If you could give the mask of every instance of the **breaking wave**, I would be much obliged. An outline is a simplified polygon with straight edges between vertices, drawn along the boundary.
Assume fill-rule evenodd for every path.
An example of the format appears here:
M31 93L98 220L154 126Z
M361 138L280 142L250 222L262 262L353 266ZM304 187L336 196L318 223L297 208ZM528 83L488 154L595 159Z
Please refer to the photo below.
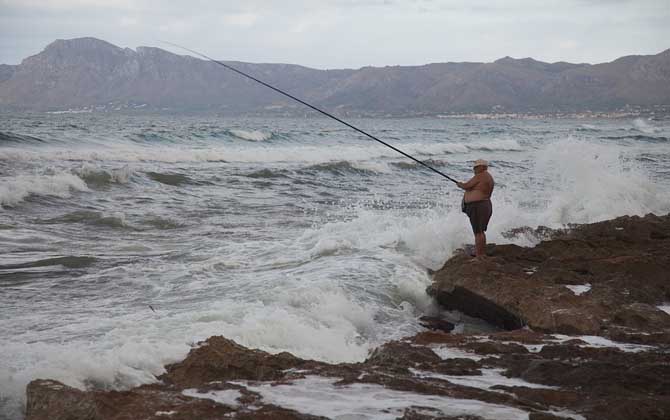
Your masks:
M638 118L633 121L634 128L638 131L650 135L652 135L660 132L662 130L658 127L654 126L647 121L641 118Z
M246 177L259 179L264 178L282 178L286 177L284 170L275 170L266 168L260 170L254 171L245 175Z
M69 197L73 191L88 191L89 189L86 183L80 178L69 173L61 173L53 175L21 175L0 180L0 206L14 206L23 201L31 195L44 196Z
M178 186L188 184L196 184L196 182L186 175L179 173L168 173L152 172L150 171L145 174L151 179L157 182L167 185L174 186Z
M232 129L228 132L235 137L244 140L256 142L260 142L269 140L273 137L273 133L268 133L256 130L252 131L243 130L239 129Z
M90 166L82 166L81 168L75 169L72 171L87 183L86 184L90 187L96 187L98 188L112 184L127 184L132 176L133 172L129 167L126 167L118 169L109 169L111 170L102 169Z
M98 226L113 228L129 228L130 226L126 221L124 215L120 214L109 216L97 211L79 210L58 217L45 220L41 223L55 224L66 223L81 223Z
M425 292L430 281L425 268L439 268L455 249L472 242L472 231L459 207L462 191L415 170L419 165L372 141L354 141L345 129L320 132L309 121L291 129L292 141L233 140L227 132L213 139L209 121L202 138L187 133L192 121L175 121L170 142L140 142L118 137L116 127L92 128L91 132L114 141L96 142L89 133L68 144L0 144L0 169L28 175L0 177L0 202L19 202L31 195L72 195L79 191L88 191L48 209L36 208L31 217L24 217L20 210L2 212L2 242L13 250L38 249L27 260L15 255L2 264L23 263L26 268L48 263L74 268L95 265L84 278L75 278L67 272L41 282L46 299L9 302L17 307L1 341L6 363L0 367L0 418L6 401L17 414L25 404L25 386L31 379L49 377L80 388L95 386L118 389L151 382L164 371L164 365L184 358L192 343L212 335L224 335L244 345L274 352L289 351L301 357L337 362L363 360L371 348L391 338L407 336L418 330L417 315L434 307ZM450 165L448 173L458 177L470 172L464 162L481 157L495 161L496 188L489 240L500 244L511 241L502 235L517 227L590 222L627 214L660 213L670 211L667 178L651 179L644 169L667 168L663 145L634 146L631 141L602 141L603 133L660 136L635 131L626 120L628 131L604 120L602 133L579 133L591 141L555 138L574 129L572 122L552 122L555 135L491 138L470 133L445 141L441 130L420 132L430 121L388 121L397 142L392 144L435 167ZM203 179L217 180L209 188L169 188L164 185L200 185ZM522 246L541 239L521 233L511 240ZM389 170L393 176L362 179ZM74 256L91 254L99 261ZM386 129L386 119L374 123ZM123 257L124 264L107 264Z
M12 270L28 268L32 268L52 266L62 266L68 268L82 268L87 267L95 263L97 259L93 257L79 256L67 256L65 257L59 257L33 261L23 263L15 264L0 265L0 270Z
M36 137L25 135L9 132L0 132L0 144L4 142L11 143L40 143L45 142L41 139Z
M651 142L665 142L670 141L669 137L635 134L630 135L614 136L604 136L600 138L610 140L635 140Z
M162 162L167 163L190 162L230 162L253 163L278 162L308 162L316 164L330 162L335 159L350 161L363 161L381 158L398 158L398 153L381 145L364 142L360 144L297 145L269 147L263 145L244 147L212 145L206 148L190 148L185 145L172 145L159 148L128 144L121 144L110 147L101 147L89 148L81 147L65 149L61 148L11 149L0 150L0 160L9 161L71 161L94 162L103 161L126 162ZM406 143L396 145L403 151L423 158L448 154L462 154L474 151L505 151L516 152L526 150L516 140L493 140L488 142L456 143L441 142L419 143Z
M371 174L381 172L385 172L389 169L386 165L372 162L361 162L339 161L324 163L309 166L298 172L314 172L314 171L331 173L337 175L344 175L351 172L366 173Z

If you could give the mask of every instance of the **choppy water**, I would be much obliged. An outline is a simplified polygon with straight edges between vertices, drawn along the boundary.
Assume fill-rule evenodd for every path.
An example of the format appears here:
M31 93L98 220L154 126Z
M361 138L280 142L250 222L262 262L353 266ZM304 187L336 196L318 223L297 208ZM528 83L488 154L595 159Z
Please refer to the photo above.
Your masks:
M47 114L0 116L0 417L19 418L26 383L35 378L54 378L77 387L123 388L151 381L164 364L184 358L191 343L219 333L248 346L334 362L362 360L371 346L418 331L417 316L434 309L424 291L430 281L425 268L439 268L455 248L472 241L468 223L459 208L461 194L453 185L378 144L326 119L229 119L225 118ZM365 119L354 123L463 181L471 175L470 162L478 158L490 159L497 184L488 241L509 242L500 235L513 227L591 222L627 214L670 212L670 120L569 120ZM530 245L534 238L516 238L517 243Z

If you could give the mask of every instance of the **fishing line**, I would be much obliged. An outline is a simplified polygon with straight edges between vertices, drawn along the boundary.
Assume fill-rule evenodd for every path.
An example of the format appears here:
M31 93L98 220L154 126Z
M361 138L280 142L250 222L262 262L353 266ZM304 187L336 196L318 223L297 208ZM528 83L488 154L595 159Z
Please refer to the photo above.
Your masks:
M206 55L180 45L165 41L159 41L161 42L184 50L192 53L198 56L213 62L256 82L275 91L300 103L322 114L339 122L364 135L386 146L410 159L449 180L455 183L459 182L442 172L423 162L403 151L385 142L355 126L317 107L286 92L248 74L234 67L212 58Z

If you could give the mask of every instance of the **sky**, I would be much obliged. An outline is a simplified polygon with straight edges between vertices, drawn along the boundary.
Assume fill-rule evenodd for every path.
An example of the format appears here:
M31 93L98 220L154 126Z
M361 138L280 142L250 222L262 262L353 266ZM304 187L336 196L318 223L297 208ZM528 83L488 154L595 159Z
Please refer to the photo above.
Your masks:
M505 56L520 58L529 57L548 62L563 61L597 63L611 61L621 56L635 54L656 54L670 47L670 0L265 0L0 0L0 64L18 64L22 59L37 53L54 40L90 36L102 39L122 47L154 46L185 54L160 42L165 40L186 46L218 59L257 62L293 63L323 69L394 65L418 65L435 62L492 61Z

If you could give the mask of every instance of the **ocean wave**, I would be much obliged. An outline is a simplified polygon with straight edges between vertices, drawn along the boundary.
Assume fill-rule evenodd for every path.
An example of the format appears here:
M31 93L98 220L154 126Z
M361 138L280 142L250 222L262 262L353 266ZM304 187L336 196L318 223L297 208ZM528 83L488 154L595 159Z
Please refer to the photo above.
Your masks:
M32 268L52 266L62 266L68 268L83 268L94 264L97 260L96 258L84 256L67 256L61 257L51 258L15 264L0 265L0 270L12 270L28 268Z
M400 156L396 151L370 142L363 142L359 144L270 146L264 145L242 147L217 144L206 148L193 148L174 145L158 147L136 144L121 144L102 147L88 148L84 146L69 149L51 147L47 148L23 149L8 148L0 149L0 160L11 161L54 161L111 162L163 162L167 163L190 162L232 162L255 163L282 162L307 162L315 164L332 162L334 159L353 162L368 161L381 158L396 158ZM476 151L521 151L525 149L516 140L495 140L486 142L462 143L449 143L429 142L397 144L399 149L419 158L452 154L461 154Z
M416 162L411 161L406 161L392 162L388 164L401 169L415 169L419 168L420 169L425 167ZM430 166L434 167L441 166L445 166L449 164L449 162L443 160L431 159L421 161Z
M179 221L170 218L166 218L158 216L154 216L142 220L141 224L147 225L160 230L166 230L177 229L185 226L185 224Z
M23 201L28 197L32 195L65 197L69 197L73 191L88 191L89 189L86 183L81 178L69 173L62 173L51 175L21 175L0 180L0 207L5 206L14 206Z
M552 227L559 226L570 223L591 223L624 215L643 215L651 212L658 214L668 212L668 198L663 195L648 173L634 157L627 154L624 148L611 145L595 144L573 139L566 139L548 144L536 154L535 167L528 173L536 180L544 179L546 183L540 191L546 206L539 223ZM522 191L522 195L528 192Z
M250 131L238 129L232 129L227 132L237 138L248 141L259 142L270 140L273 136L273 133L269 133L256 130Z
M168 142L172 140L159 133L147 131L148 132L143 132L134 134L128 137L133 141L149 143L155 143ZM167 131L163 133L168 133Z
M284 170L270 169L266 168L259 170L243 175L247 177L259 179L264 178L282 178L286 177Z
M71 212L58 217L45 220L40 222L46 224L75 223L80 223L98 226L114 228L132 228L126 221L124 216L122 214L111 216L104 215L102 212L86 210L80 210Z
M179 173L170 173L150 172L146 172L146 175L151 179L157 182L167 185L174 186L178 186L190 184L194 185L198 183L196 182L186 175Z
M467 147L472 150L493 151L522 151L523 147L515 140L510 139L508 140L500 140L484 142L470 143L467 144Z
M382 172L386 171L388 167L382 164L369 163L365 162L336 161L332 162L323 163L312 165L300 170L299 172L312 172L314 171L331 173L337 175L345 175L353 172L370 174Z
M41 139L33 136L19 134L11 132L0 132L0 143L6 142L11 143L36 143L34 142L42 143L45 141Z
M652 125L647 121L641 118L636 118L633 122L634 129L645 134L652 135L657 133L661 131L661 129Z
M629 134L631 135L613 136L603 136L599 138L609 140L636 140L650 142L666 142L670 141L670 138L663 136L657 136L637 134Z
M73 170L74 173L86 182L89 187L95 187L100 188L112 184L127 184L129 181L133 173L131 169L127 167L116 169L103 169L90 166L85 166Z
M589 124L582 124L574 130L581 132L597 132L601 130L597 127L597 126Z

